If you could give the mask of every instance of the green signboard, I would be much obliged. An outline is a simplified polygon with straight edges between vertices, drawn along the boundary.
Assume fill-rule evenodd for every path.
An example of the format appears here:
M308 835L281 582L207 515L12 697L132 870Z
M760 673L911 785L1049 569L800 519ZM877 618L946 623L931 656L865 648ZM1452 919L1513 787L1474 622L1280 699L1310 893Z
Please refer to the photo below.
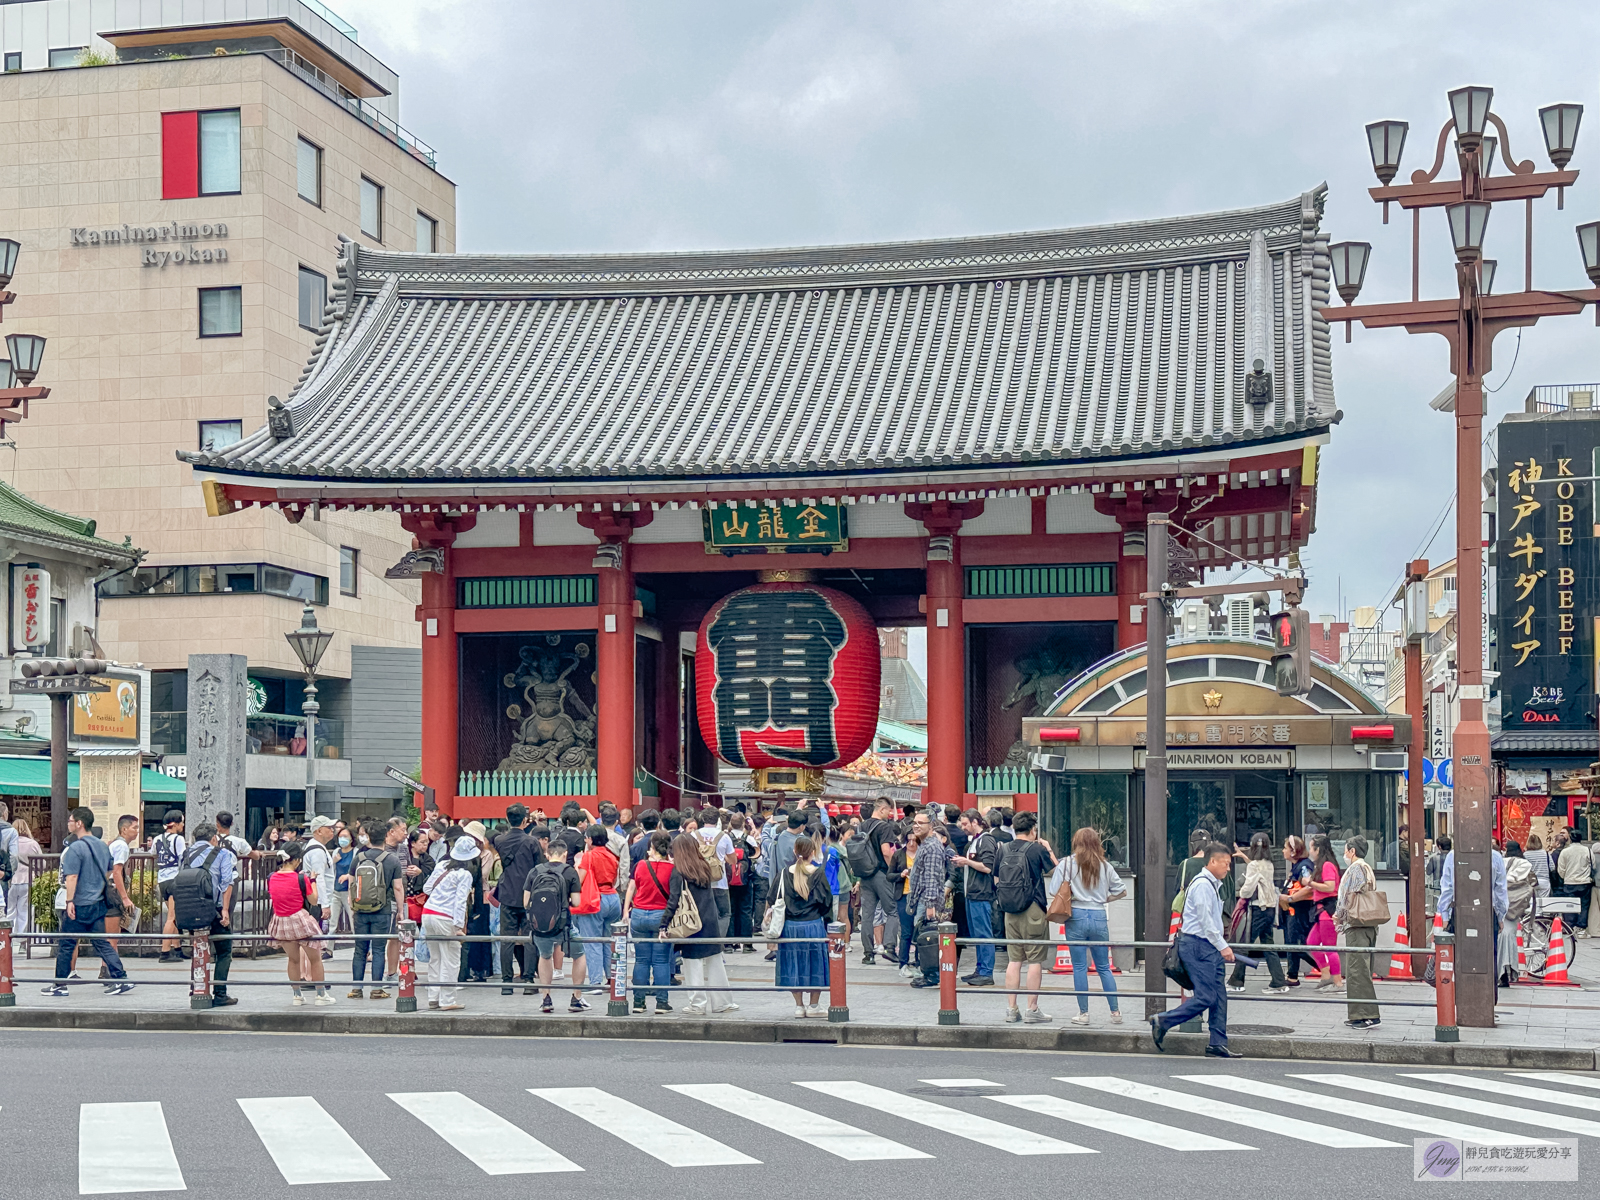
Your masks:
M836 504L809 504L795 507L778 506L730 507L702 510L705 550L713 554L764 553L829 553L848 550L847 514L844 507Z

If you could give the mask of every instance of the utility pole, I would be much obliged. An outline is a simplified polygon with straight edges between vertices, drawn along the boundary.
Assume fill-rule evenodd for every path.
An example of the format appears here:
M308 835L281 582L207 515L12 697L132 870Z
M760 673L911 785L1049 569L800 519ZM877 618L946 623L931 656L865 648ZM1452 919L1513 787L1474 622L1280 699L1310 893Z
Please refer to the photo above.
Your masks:
M1415 560L1409 565L1403 596L1403 610L1405 619L1404 676L1406 707L1412 729L1407 786L1407 815L1409 854L1407 885L1407 920L1409 945L1414 948L1426 948L1428 935L1425 892L1423 763L1426 752L1424 704L1421 669L1423 641L1427 633L1427 576L1430 568L1427 560ZM1422 961L1413 958L1413 973L1421 973Z
M1144 845L1140 884L1146 941L1158 942L1169 924L1165 885L1168 792L1166 755L1167 603L1162 594L1168 583L1169 515L1152 511L1147 518L1147 586L1144 617L1147 631L1145 768L1144 773ZM1165 1011L1166 978L1163 971L1163 954L1149 948L1145 952L1146 1017L1155 1016Z

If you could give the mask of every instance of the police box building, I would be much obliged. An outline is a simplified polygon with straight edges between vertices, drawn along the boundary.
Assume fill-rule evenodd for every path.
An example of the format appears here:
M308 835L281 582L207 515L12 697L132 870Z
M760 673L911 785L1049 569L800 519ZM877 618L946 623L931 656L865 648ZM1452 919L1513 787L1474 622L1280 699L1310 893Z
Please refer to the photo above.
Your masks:
M923 242L762 251L594 256L408 255L351 243L340 261L330 322L302 381L262 427L226 449L182 453L225 521L241 511L397 511L416 548L391 570L422 579L423 779L456 817L501 815L508 801L673 805L718 790L719 763L748 769L753 790L806 789L868 748L879 701L878 627L926 627L929 800L962 805L980 772L1015 770L1030 794L1037 730L1066 684L1144 641L1146 515L1169 512L1194 572L1244 559L1282 560L1307 541L1315 522L1318 453L1337 419L1323 306L1329 269L1320 189L1263 207L1133 224ZM1302 717L1318 729L1305 743L1346 746L1363 699L1332 680ZM1204 660L1229 715L1249 709L1228 674L1250 647ZM1087 818L1046 787L1047 828ZM1288 803L1287 783L1255 796ZM1272 734L1250 752L1283 754ZM1128 743L1123 782L1137 769Z

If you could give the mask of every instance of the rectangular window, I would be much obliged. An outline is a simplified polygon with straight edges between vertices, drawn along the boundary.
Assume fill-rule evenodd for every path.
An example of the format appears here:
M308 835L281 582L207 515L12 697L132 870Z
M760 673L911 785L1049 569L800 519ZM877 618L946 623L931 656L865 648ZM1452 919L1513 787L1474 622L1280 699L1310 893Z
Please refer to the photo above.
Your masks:
M86 47L77 47L58 48L49 50L49 67L53 69L74 67L78 65L78 61Z
M101 585L100 595L105 598L157 595L204 595L222 593L265 593L320 605L328 603L328 578L267 564L246 564L145 567L113 577Z
M200 113L199 118L199 181L201 195L233 194L241 191L240 112L236 109Z
M241 191L240 135L240 113L238 109L207 111L170 112L162 114L162 199L193 198L202 195L235 194Z
M4 57L4 70L8 73L22 71L22 54L19 52L7 52Z
M358 575L359 551L355 548L347 546L340 546L339 588L342 594L355 597L358 593Z
M299 289L298 322L301 327L315 331L321 327L327 296L327 281L324 275L302 266L299 270Z
M416 252L429 254L437 252L437 221L418 210L416 217Z
M318 206L322 205L322 172L323 150L302 136L297 142L297 189L300 197Z
M360 231L380 242L383 240L383 187L364 176L360 180Z
M238 420L212 420L199 422L199 449L203 452L217 452L242 440L242 422Z
M199 289L200 327L199 336L204 337L238 336L242 334L242 296L240 287Z

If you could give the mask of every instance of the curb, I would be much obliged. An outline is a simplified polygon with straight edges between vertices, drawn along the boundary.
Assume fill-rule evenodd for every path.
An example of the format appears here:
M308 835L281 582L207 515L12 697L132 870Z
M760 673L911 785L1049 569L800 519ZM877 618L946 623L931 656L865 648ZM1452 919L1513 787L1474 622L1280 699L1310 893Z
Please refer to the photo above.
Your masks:
M282 1033L345 1035L577 1038L752 1043L814 1043L851 1046L1155 1055L1154 1048L1143 1031L1102 1032L1073 1029L1019 1029L1002 1026L908 1026L739 1020L658 1020L651 1017L513 1017L412 1014L251 1013L180 1010L157 1012L0 1009L0 1029ZM1600 1053L1594 1050L1420 1042L1377 1043L1326 1038L1237 1037L1229 1043L1250 1058L1391 1065L1600 1071ZM1199 1057L1204 1053L1205 1037L1174 1032L1166 1041L1168 1057Z

